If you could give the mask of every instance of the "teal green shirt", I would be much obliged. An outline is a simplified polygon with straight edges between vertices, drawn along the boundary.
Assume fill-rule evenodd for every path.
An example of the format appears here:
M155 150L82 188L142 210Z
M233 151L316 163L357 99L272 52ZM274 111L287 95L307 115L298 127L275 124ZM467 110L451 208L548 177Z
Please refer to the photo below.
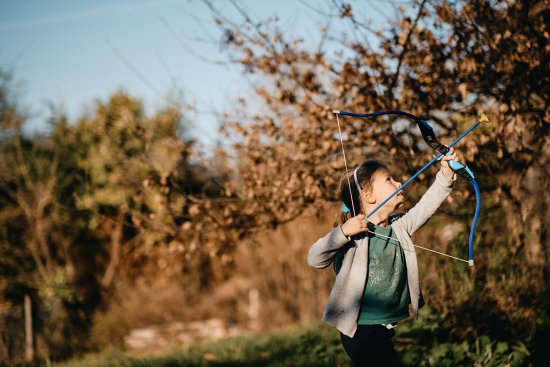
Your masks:
M369 223L369 229L377 234L368 233L369 239L369 258L367 279L359 313L358 324L383 324L396 322L409 317L409 307L410 299L407 281L407 274L404 254L391 227L381 227Z

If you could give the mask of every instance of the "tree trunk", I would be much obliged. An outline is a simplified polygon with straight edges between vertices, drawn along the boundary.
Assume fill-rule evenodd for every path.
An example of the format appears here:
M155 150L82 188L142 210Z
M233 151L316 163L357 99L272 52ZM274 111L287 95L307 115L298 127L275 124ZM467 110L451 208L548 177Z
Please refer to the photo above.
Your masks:
M529 167L521 184L523 185L522 216L526 244L526 257L527 261L531 267L541 271L545 261L545 256L542 241L543 237L542 224L542 218L546 215L545 208L547 180L543 167L536 165Z
M25 360L28 362L32 362L34 359L33 335L32 320L32 306L30 297L26 294L24 297L24 303L25 325Z
M113 229L111 233L110 250L110 256L108 265L103 276L101 280L101 284L104 288L108 288L111 284L114 278L117 269L120 262L121 250L121 243L123 239L124 218L124 214L120 212L117 217L116 222Z

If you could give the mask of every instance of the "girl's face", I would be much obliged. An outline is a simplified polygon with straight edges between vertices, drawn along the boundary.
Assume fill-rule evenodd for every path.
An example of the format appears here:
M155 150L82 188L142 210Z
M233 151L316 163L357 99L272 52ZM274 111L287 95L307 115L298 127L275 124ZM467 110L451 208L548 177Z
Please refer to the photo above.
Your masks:
M402 185L400 182L395 181L388 170L384 168L380 168L372 174L371 185L371 191L368 196L368 201L375 205L379 205L383 201ZM384 206L394 210L401 206L405 199L405 195L403 191L401 191L391 198Z

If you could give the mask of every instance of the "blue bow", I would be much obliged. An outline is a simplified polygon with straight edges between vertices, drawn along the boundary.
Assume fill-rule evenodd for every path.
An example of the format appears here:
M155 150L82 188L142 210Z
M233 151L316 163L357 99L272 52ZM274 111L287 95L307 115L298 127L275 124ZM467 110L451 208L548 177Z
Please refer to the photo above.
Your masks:
M488 118L482 113L480 119L469 128L447 147L438 140L431 126L424 120L412 114L405 112L396 110L375 112L366 114L362 114L333 110L334 115L342 115L354 117L374 117L384 115L400 115L411 119L416 122L427 145L433 149L439 151L437 155L383 201L364 218L369 218L388 201L429 167L437 161L444 155L448 155L450 149L469 133L483 122L488 122ZM476 207L474 216L471 227L469 239L469 251L468 262L471 267L474 263L473 257L474 255L473 245L475 240L475 231L479 217L481 202L480 190L472 172L468 167L458 162L451 160L448 164L457 174L466 179L471 183L474 189L476 197ZM346 208L349 213L349 209L343 205L342 210Z

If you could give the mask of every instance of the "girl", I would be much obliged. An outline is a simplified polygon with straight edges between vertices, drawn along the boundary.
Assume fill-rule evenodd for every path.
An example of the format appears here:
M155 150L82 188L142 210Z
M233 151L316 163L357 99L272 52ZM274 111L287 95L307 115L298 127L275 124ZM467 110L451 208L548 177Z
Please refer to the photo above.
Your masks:
M365 213L369 213L401 185L393 179L385 164L370 159L343 178L340 187L340 197L346 207L352 209L352 216L348 221L344 213L339 223L326 235L313 244L308 254L308 265L321 269L333 264L337 276L323 315L323 322L335 327L340 331L343 348L357 366L400 366L393 344L394 328L398 321L409 318L409 303L415 316L424 303L420 289L416 255L411 237L434 213L450 193L456 177L448 162L452 159L460 162L458 155L451 148L451 155L441 158L441 169L436 176L435 181L415 206L406 213L394 216L389 216L403 205L406 195L401 191L365 221Z

